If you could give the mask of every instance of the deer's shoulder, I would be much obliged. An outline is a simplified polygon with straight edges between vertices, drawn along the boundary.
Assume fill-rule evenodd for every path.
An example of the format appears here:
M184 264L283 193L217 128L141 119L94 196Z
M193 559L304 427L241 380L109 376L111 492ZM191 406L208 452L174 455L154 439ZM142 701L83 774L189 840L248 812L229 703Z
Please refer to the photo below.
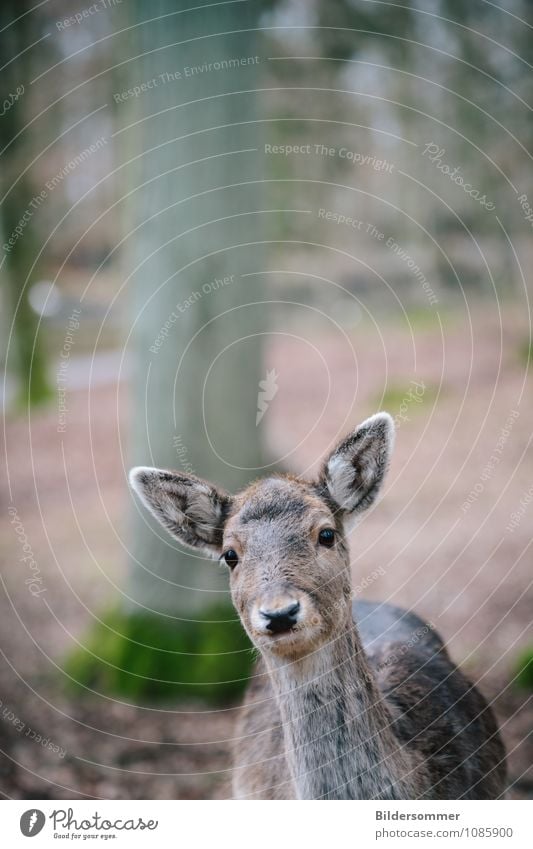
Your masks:
M421 652L441 652L445 649L443 642L433 626L410 611L387 603L362 600L353 601L352 613L366 652L371 657L382 653L385 646L392 652L400 653L412 650L416 653Z

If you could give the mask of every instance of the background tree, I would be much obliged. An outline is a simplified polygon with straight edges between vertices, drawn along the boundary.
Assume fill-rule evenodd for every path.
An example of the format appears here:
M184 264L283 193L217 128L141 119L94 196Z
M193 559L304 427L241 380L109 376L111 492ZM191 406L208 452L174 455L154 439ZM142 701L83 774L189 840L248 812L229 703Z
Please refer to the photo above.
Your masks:
M257 395L262 374L261 345L263 322L257 278L241 276L262 270L261 241L268 237L269 216L262 202L262 171L256 108L261 57L257 55L256 34L261 3L227 3L189 11L189 3L161 0L151 4L148 22L145 3L136 2L132 16L134 45L128 42L118 86L123 95L116 99L117 157L124 165L124 271L133 306L128 323L133 373L131 464L176 468L211 478L234 491L258 474L263 460L260 431L256 426ZM135 694L166 695L183 688L191 696L220 695L242 685L251 656L229 603L225 573L212 562L181 549L134 501L130 526L130 578L122 605L98 631L90 645L103 664L84 652L71 667L76 676Z
M32 137L23 131L27 117L26 105L32 65L32 51L27 49L39 38L38 18L28 13L29 3L7 0L0 6L0 28L2 35L0 42L1 91L0 148L2 159L0 186L3 200L0 206L0 234L2 245L13 239L13 243L7 251L3 249L0 273L3 284L2 302L3 322L2 346L9 370L16 378L18 399L20 403L39 403L50 396L41 335L37 334L37 318L28 301L28 291L39 270L31 270L37 251L36 226L34 216L37 209L31 206L34 194L31 178L25 171L24 164L31 160L30 151ZM14 233L24 216L21 234ZM10 352L5 350L12 327ZM24 53L26 57L24 65L16 58Z

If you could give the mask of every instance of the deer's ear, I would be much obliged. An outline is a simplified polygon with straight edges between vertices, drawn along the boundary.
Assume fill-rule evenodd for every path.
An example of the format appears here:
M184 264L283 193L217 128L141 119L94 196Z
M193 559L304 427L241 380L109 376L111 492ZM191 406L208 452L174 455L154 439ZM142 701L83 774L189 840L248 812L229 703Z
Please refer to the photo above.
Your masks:
M356 430L342 441L325 461L319 480L319 485L326 488L329 495L346 516L356 516L369 507L376 499L387 471L394 442L394 422L389 414L381 412L369 418L359 425Z
M130 470L129 483L144 504L162 524L179 540L190 547L202 549L211 556L215 558L220 555L222 547L223 529L231 504L231 496L225 492L204 481L191 475L146 467L136 467Z

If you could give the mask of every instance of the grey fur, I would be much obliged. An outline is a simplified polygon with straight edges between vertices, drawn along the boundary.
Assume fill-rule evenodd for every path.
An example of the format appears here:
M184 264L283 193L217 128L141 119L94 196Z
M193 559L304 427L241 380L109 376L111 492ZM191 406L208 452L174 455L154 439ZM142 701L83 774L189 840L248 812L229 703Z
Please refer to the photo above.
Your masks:
M351 576L345 532L347 524L376 500L388 466L393 442L393 427L391 417L382 413L368 419L333 450L316 482L278 475L258 482L233 497L192 476L145 469L132 471L132 484L146 505L181 541L217 556L231 547L239 557L230 575L232 598L246 631L261 653L239 720L235 749L234 794L238 798L367 799L419 799L498 798L505 789L505 754L492 713L481 695L452 663L438 634L415 615L389 605L366 602L351 603ZM296 601L300 604L297 623L291 630L271 634L260 611L264 608L281 610ZM320 530L334 530L334 545L322 544Z

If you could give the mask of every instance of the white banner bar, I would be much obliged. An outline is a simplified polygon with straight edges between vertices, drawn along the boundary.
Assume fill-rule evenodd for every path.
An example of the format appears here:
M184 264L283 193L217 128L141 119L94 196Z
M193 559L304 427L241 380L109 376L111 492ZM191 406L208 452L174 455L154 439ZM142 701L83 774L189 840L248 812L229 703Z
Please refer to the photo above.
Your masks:
M9 849L16 847L58 847L68 840L83 845L138 847L219 849L228 846L232 849L272 849L301 847L323 849L338 845L350 849L366 849L371 846L421 848L443 846L462 846L517 849L531 849L533 842L531 822L533 806L529 801L415 802L382 803L367 801L347 802L161 801L44 801L3 801L0 808L2 845Z

